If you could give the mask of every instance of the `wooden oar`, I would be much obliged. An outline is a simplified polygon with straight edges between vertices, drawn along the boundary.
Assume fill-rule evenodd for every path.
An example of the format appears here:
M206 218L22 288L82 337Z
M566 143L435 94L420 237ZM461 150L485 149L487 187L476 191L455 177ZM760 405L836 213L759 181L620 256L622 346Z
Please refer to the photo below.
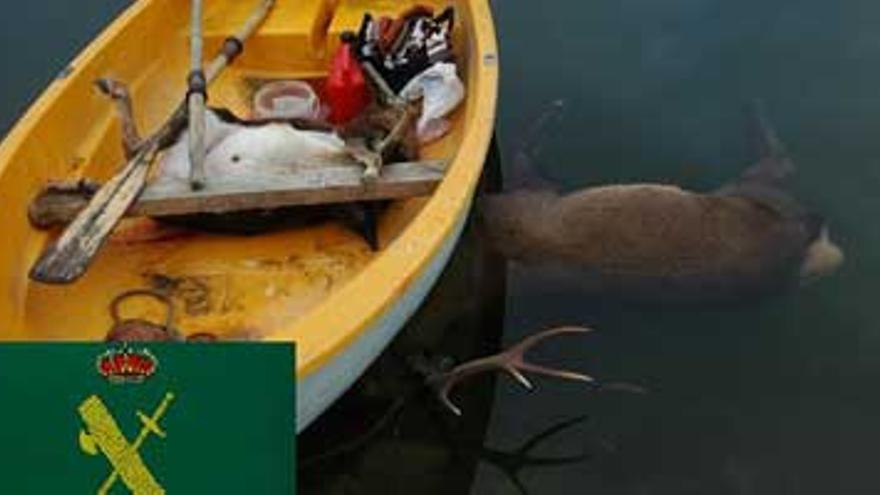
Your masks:
M186 122L188 105L185 99L161 128L144 141L127 165L110 180L104 184L91 200L88 205L67 228L55 243L48 247L31 269L30 277L38 282L63 284L72 282L82 275L112 230L141 192L146 182L150 165L154 160L162 144L176 134ZM227 39L223 46L222 51L209 65L205 75L207 85L214 81L221 72L242 50L244 41L249 38L266 17L274 5L275 0L263 0L235 35Z
M189 134L190 184L191 189L198 190L204 187L205 177L204 165L205 159L205 106L207 86L202 65L202 0L192 0L191 27L191 69L188 82Z

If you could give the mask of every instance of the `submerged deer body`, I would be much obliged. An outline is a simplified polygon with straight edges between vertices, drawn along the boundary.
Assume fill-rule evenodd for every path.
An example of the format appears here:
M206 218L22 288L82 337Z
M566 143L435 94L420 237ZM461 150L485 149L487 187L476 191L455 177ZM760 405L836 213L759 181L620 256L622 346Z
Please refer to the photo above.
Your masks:
M664 184L632 184L586 188L563 195L547 182L526 173L535 142L527 138L514 159L515 190L482 198L480 224L495 249L509 258L527 264L561 266L578 277L578 284L598 293L642 300L693 302L737 299L778 290L834 272L843 261L843 252L830 241L825 222L794 199L785 186L795 168L758 107L762 154L760 160L733 182L713 192L699 193ZM645 393L644 387L623 382L599 383L587 374L530 363L525 354L543 340L566 334L585 334L589 328L568 326L539 331L498 354L468 361L446 372L429 373L427 381L434 388L440 401L455 414L462 414L450 399L450 392L463 380L484 372L505 372L526 388L533 387L524 374L528 373L580 382L599 390ZM528 138L532 137L554 117L551 111L537 120Z
M787 190L786 183L795 167L758 108L762 154L759 161L734 182L714 192L700 193L665 184L639 184L590 187L563 195L544 182L521 182L522 188L486 198L482 212L485 229L494 246L509 258L531 264L547 264L578 268L579 284L602 294L652 301L695 301L735 299L782 289L835 271L843 261L843 252L829 240L827 227L821 217L803 207ZM527 149L516 155L519 168L528 165Z

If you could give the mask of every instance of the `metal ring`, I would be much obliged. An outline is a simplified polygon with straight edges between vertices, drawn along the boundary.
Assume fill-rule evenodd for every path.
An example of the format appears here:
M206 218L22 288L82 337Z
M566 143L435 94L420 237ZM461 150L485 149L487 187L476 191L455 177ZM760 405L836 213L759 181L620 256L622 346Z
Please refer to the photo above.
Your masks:
M188 88L187 91L187 97L192 94L201 94L207 100L207 81L203 70L193 70L188 74L187 81Z
M173 333L174 307L173 302L166 295L151 289L132 289L124 292L116 296L110 303L110 313L115 325L120 323L121 319L119 312L119 306L123 301L132 297L141 296L149 296L162 303L166 306L167 312L166 320L164 328L171 333Z
M243 52L244 46L242 40L234 36L229 36L224 40L223 45L223 53L226 57L228 62L232 62Z

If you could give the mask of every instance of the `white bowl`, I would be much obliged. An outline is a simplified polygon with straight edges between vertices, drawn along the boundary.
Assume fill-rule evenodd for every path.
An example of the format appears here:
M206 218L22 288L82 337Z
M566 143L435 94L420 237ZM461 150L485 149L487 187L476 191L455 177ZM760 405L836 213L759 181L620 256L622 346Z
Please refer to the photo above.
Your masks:
M253 101L253 109L254 117L258 119L271 118L287 119L294 118L320 119L320 103L315 92L309 84L303 81L293 80L270 82L264 85L255 93Z

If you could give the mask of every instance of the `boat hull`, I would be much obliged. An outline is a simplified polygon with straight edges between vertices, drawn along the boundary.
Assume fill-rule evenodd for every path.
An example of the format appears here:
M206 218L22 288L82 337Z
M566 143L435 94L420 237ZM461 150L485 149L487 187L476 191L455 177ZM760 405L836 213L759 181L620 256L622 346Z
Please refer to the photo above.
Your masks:
M463 217L442 247L428 265L424 273L420 274L409 289L391 306L385 314L354 343L316 372L297 382L296 396L297 432L304 430L325 410L351 386L354 382L381 353L401 330L409 319L418 309L444 270L460 237L467 219Z

